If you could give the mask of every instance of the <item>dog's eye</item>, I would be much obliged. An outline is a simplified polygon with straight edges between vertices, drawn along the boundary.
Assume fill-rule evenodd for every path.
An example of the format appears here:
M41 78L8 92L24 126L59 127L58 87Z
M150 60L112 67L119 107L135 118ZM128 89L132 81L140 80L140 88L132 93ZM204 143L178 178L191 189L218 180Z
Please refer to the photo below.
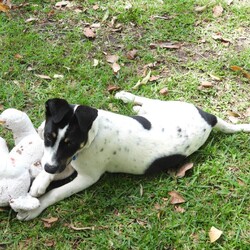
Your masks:
M65 144L70 145L71 143L69 139L70 138L65 138L64 140Z

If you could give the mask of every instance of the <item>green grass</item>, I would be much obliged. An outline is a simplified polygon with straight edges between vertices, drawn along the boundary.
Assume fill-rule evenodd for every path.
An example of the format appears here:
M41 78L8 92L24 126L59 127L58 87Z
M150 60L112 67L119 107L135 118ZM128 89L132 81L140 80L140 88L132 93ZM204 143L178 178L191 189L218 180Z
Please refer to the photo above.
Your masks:
M83 12L77 13L72 9L52 10L56 1L40 1L30 0L28 5L11 11L9 17L0 12L0 103L4 109L13 107L26 111L37 127L44 120L44 103L47 99L55 96L65 98L74 103L82 103L109 110L116 110L120 113L132 114L131 105L125 105L114 99L107 89L107 85L116 85L125 90L152 98L189 101L227 120L229 111L233 111L241 115L240 122L250 123L250 119L244 115L250 104L250 89L249 80L239 73L231 71L229 66L236 65L250 71L249 21L250 9L248 1L233 1L231 5L227 5L226 1L175 1L145 0L131 1L132 7L126 10L126 1L78 1L77 4ZM28 222L19 222L15 217L15 213L9 209L0 209L0 249L159 249L248 249L250 244L249 218L250 210L249 190L250 186L250 173L249 134L223 135L217 132L213 132L206 144L188 160L194 162L194 167L183 179L176 179L165 174L153 178L138 176L105 174L98 183L84 191L60 202L44 211L38 218ZM142 86L137 90L131 90L137 81L143 78L144 65L157 62L155 67L151 69L152 75L161 75L160 79ZM179 206L185 209L185 213L178 213L170 203L168 192L175 190L182 194L186 201ZM183 46L179 49L171 50L158 48L152 49L148 45L162 41L180 42ZM118 54L121 69L116 76L106 61L105 54ZM96 39L90 40L82 34L86 24L100 23L101 27L96 30ZM222 237L214 243L209 242L208 232L212 225L223 231ZM220 3L224 10L222 16L217 18L213 17L212 8ZM59 219L48 229L40 218L48 218L52 216ZM227 46L220 41L213 39L213 35L219 33L226 39L230 39L231 43ZM9 146L14 145L9 131L0 129L1 136L8 139ZM198 90L201 81L209 81L213 83L213 88ZM133 60L127 59L126 52L137 48L137 57ZM202 13L195 12L195 6L208 6ZM162 96L159 92L165 86L169 91L168 96ZM40 79L35 74L50 75L51 80ZM89 227L93 229L75 230L70 225L80 228ZM212 80L211 74L220 77L221 81ZM24 22L31 17L39 19L34 22ZM118 23L123 28L119 31L113 31ZM63 74L63 79L52 78L56 74ZM93 66L93 59L100 61L97 67ZM112 28L111 22L114 16L117 20ZM99 9L93 10L93 4L99 4ZM23 2L18 0L12 3L18 5ZM17 54L22 55L20 59L14 58ZM157 17L169 17L167 20Z

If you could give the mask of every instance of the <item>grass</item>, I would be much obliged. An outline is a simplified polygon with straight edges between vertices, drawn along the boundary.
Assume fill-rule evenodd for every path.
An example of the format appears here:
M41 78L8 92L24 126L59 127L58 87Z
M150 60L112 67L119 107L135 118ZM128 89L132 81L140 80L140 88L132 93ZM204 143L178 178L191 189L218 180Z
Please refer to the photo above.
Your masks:
M131 92L153 98L190 101L227 120L229 110L240 115L239 121L249 123L250 119L245 114L250 105L249 94L250 89L249 80L239 73L231 71L229 66L236 65L250 71L249 21L250 7L248 1L234 1L229 5L224 1L165 1L157 0L153 1L139 0L130 2L132 7L126 5L129 1L78 1L75 8L54 10L55 1L40 1L30 0L28 4L10 12L10 17L0 12L0 49L0 97L2 109L13 107L26 111L37 127L44 120L44 103L47 99L55 96L65 98L74 103L83 103L97 107L132 115L131 106L123 104L113 98L113 94L107 90L108 85L114 85ZM196 165L183 179L176 179L164 174L152 178L137 176L105 174L99 182L86 190L49 208L38 218L28 222L19 222L15 217L15 213L9 209L0 209L0 249L198 249L248 249L250 242L249 220L250 206L249 194L250 178L249 165L250 161L249 146L249 135L241 133L229 136L214 132L203 147L189 159ZM155 66L151 70L151 74L162 76L158 80L142 86L137 90L132 89L136 82L143 77L144 66L155 62ZM180 213L170 204L168 192L177 190L187 201L180 205L186 212ZM115 75L106 60L105 54L119 54L120 72ZM166 41L182 43L181 48L173 50L159 48L151 49L149 44ZM96 38L91 40L84 36L83 29L87 24L100 23L101 27L96 30ZM222 237L214 243L209 242L208 231L213 226L223 231ZM213 7L220 4L224 8L222 16L215 18L212 11ZM0 129L1 136L8 139L9 145L14 145L9 131ZM59 220L48 227L40 218L55 217ZM137 56L133 61L126 58L126 52L137 48ZM203 80L214 83L212 88L202 89L198 88ZM229 44L213 38L214 34L221 34L222 38L231 40ZM164 96L158 92L164 87L168 87L168 95ZM194 11L196 6L207 6L203 12ZM51 80L42 79L37 74L50 75ZM62 79L52 77L56 74L64 75ZM31 17L38 18L32 22L25 21ZM98 60L98 66L93 66L94 58ZM17 0L12 3L18 6L22 1ZM219 77L221 81L216 81L211 75ZM95 4L100 7L96 10L92 9ZM79 14L76 10L83 10Z

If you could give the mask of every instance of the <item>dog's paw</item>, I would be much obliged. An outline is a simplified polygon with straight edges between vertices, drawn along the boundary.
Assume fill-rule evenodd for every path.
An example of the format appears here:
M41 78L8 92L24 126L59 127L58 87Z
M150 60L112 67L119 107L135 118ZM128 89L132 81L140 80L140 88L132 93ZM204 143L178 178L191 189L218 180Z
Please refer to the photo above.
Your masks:
M35 197L39 197L45 193L47 188L53 179L52 175L47 173L44 171L42 171L35 179L33 182L29 192L31 196Z
M31 210L20 210L17 214L16 218L21 221L26 221L31 220L37 217L43 210L39 207L38 208Z
M124 91L121 91L117 93L116 92L115 97L116 99L120 99L121 100L125 103L134 102L135 98L136 97L132 94Z

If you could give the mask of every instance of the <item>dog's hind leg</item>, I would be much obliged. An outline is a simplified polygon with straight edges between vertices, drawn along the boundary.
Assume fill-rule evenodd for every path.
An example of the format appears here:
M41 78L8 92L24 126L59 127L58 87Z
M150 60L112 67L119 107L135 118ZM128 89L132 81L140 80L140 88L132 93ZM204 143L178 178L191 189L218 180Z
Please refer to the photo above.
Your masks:
M115 98L118 99L122 100L125 103L130 103L130 102L135 104L138 105L142 105L149 102L154 101L154 100L147 98L134 95L128 92L123 91L119 91L121 92L116 93Z
M245 132L250 132L250 124L232 124L228 123L225 121L219 118L217 118L217 122L214 128L222 132L227 133Z

